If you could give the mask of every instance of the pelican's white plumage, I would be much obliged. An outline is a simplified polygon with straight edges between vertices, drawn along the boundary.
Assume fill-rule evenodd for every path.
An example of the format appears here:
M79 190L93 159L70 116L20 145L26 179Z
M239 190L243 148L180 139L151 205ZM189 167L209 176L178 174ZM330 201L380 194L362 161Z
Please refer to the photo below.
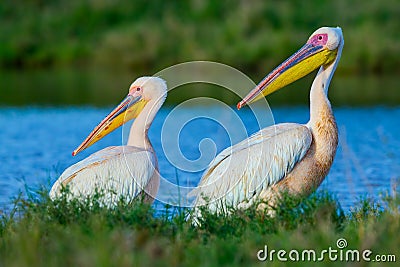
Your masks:
M145 191L149 192L149 188L144 190L150 183L152 177L156 175L157 161L154 152L133 147L127 146L119 146L117 147L109 147L95 153L83 160L67 168L53 186L50 195L54 199L62 187L68 187L70 193L74 196L91 196L102 190L106 197L106 203L114 203L122 197L129 202L133 200L141 191ZM156 192L155 187L149 195L154 195Z
M75 154L91 145L130 119L136 118L131 128L127 146L114 146L103 149L91 155L85 159L67 168L53 186L50 192L50 197L54 199L59 195L62 188L68 186L70 194L74 197L82 197L91 196L100 191L104 194L104 203L110 206L122 197L127 201L131 201L141 193L145 192L146 200L152 202L157 193L159 184L159 178L157 158L149 140L147 136L147 132L157 112L164 102L167 90L165 82L161 78L149 77L141 77L131 84L128 96L99 124L73 154Z
M319 70L310 90L310 121L305 125L290 123L285 123L271 126L261 130L252 136L235 145L224 150L212 161L200 180L199 186L191 192L189 196L196 196L194 207L206 204L210 210L219 212L227 206L236 207L246 207L258 198L272 203L282 190L295 194L308 194L318 187L328 173L336 152L338 137L336 124L327 95L329 84L339 61L344 42L341 28L333 28L323 27L314 32L302 48L268 75L238 104L238 109L246 104L257 100L291 83L318 68ZM196 212L194 216L202 216Z
M210 164L204 174L199 185L191 194L203 194L207 199L198 198L196 205L201 205L206 204L206 200L218 200L223 198L225 203L229 206L237 206L254 197L259 192L277 183L289 173L290 173L298 161L304 157L310 146L312 141L312 136L310 131L306 126L290 123L285 123L263 129L250 137L233 146L222 151ZM222 204L218 201L211 201L210 206L212 210L214 205ZM279 140L287 140L287 142L279 142ZM272 151L275 153L268 153Z

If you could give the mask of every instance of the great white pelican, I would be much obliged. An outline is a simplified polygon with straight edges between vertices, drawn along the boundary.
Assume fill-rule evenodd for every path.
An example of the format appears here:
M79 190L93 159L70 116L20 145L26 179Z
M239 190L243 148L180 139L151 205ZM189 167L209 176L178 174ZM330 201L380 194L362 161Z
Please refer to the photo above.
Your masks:
M93 196L96 192L104 195L104 204L113 205L122 197L129 202L139 195L143 196L145 200L151 203L158 192L159 180L158 164L156 155L147 134L153 120L166 98L167 90L165 81L156 77L140 77L131 84L128 94L124 100L98 125L72 154L73 156L95 143L114 130L130 120L135 119L131 127L128 141L126 146L114 146L103 149L66 169L52 187L49 195L53 199L60 195L61 189L68 186L69 191L73 197L82 197Z
M336 152L338 141L338 134L336 122L327 95L330 82L340 59L344 42L342 32L339 27L335 28L324 27L315 31L308 40L306 44L269 74L237 105L238 109L247 104L262 98L305 76L318 68L320 68L312 84L310 92L310 118L307 124L284 123L271 126L263 129L239 143L222 151L209 165L203 175L197 188L189 194L196 197L194 207L207 204L208 209L215 212L219 212L228 206L234 207L245 208L258 198L269 205L279 196L279 192L285 191L291 194L308 195L319 186L328 173L331 166Z

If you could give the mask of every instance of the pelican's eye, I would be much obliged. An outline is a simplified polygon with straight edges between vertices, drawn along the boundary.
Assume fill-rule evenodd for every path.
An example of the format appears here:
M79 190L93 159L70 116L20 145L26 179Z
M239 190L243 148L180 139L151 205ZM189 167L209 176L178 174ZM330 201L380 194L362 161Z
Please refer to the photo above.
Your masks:
M326 45L326 44L328 40L328 36L325 32L324 34L317 34L311 37L308 42L309 43L316 46L319 45Z
M132 95L137 94L135 95L140 94L141 94L142 90L142 88L138 86L133 86L129 89L129 93Z

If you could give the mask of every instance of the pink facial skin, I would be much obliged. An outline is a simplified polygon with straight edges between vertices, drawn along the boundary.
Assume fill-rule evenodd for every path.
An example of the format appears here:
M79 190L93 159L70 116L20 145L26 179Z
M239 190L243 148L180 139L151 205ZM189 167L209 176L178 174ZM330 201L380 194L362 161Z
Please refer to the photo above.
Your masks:
M142 95L142 88L139 86L132 86L129 90L128 96L129 95L133 97L137 97Z
M320 45L325 46L328 40L328 34L324 33L322 34L317 34L313 36L309 39L307 43L310 44L314 45L315 46Z

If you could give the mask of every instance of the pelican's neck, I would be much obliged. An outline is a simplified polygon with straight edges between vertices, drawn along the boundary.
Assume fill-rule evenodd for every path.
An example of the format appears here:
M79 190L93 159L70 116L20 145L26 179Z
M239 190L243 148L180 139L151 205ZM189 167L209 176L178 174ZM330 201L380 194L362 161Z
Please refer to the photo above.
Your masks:
M133 146L141 148L148 150L153 150L150 142L148 138L148 131L153 121L155 116L161 107L165 100L165 95L155 99L151 99L145 106L138 116L134 121L131 127L129 136L127 144L129 146Z
M325 66L321 66L313 82L310 93L310 120L308 124L311 128L315 127L325 116L329 116L333 117L333 114L330 103L328 99L328 90L330 82L337 67L338 63L340 59L343 46L343 39L339 45L336 58L333 63L326 67Z
M335 120L327 94L329 85L338 63L339 63L342 46L340 46L338 52L337 57L333 63L327 67L323 66L320 68L313 82L310 93L310 120L308 123L308 127L310 127L313 135L313 141L315 150L315 156L321 167L322 166L326 166L325 170L329 170L335 156L338 142L338 135L337 126Z
M310 93L310 120L308 124L312 128L314 128L318 122L322 119L327 116L333 116L333 114L329 100L327 95L328 91L329 81L329 76L332 76L333 72L328 70L321 67L316 76L313 82Z

